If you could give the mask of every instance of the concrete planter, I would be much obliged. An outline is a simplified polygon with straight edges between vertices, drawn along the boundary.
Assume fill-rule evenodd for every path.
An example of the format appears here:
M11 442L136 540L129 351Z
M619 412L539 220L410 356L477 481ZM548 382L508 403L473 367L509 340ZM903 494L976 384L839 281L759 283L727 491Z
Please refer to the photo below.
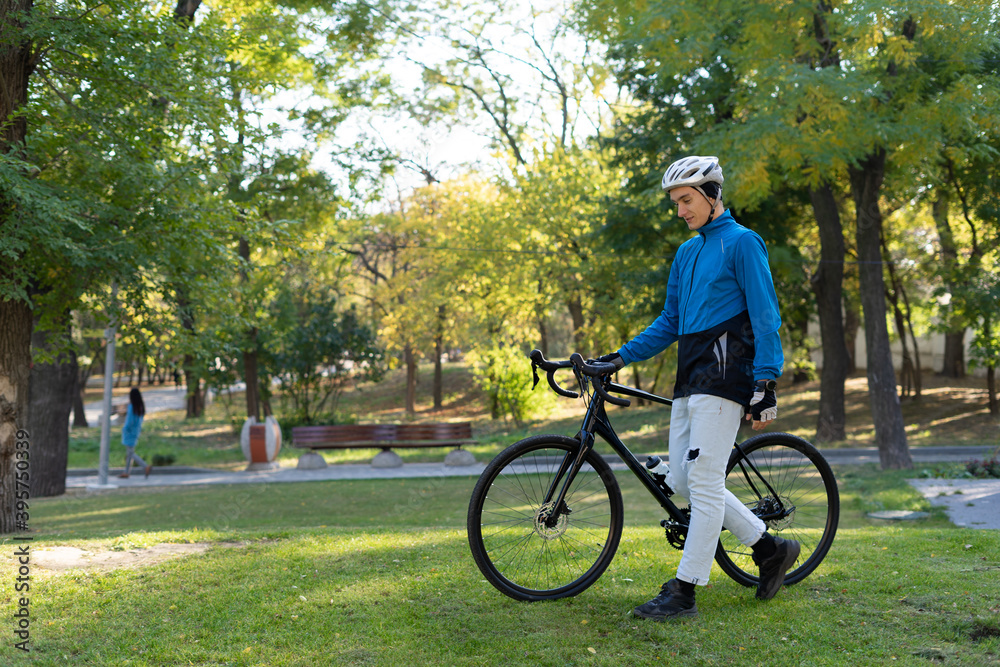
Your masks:
M263 423L259 423L255 417L248 417L242 426L240 439L242 451L248 463L246 471L274 470L280 468L280 464L276 460L281 447L282 434L276 419L272 416L267 416Z

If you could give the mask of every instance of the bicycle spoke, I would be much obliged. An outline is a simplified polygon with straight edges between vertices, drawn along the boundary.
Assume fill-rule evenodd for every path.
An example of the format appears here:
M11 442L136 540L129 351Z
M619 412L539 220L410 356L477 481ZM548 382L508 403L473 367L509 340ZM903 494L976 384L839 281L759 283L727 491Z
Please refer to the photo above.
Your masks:
M801 548L799 557L788 575L788 581L794 583L812 571L822 559L829 548L835 532L839 506L835 480L821 456L806 442L787 434L775 434L768 436L759 436L745 443L746 459L736 462L727 479L727 487L741 503L764 518L770 532L775 535L799 541ZM754 585L758 570L752 560L752 550L738 542L733 535L724 532L720 539L721 548L717 555L720 566L736 580L747 585ZM780 509L781 516L773 515Z
M560 597L577 587L584 588L597 578L610 561L620 534L620 492L614 497L610 490L618 491L615 481L605 462L592 453L570 483L558 508L546 496L550 491L558 498L566 480L556 478L567 458L574 456L575 441L565 439L566 443L554 447L547 444L512 455L489 476L489 484L476 492L484 493L477 512L470 510L470 541L484 575L508 595L528 599L538 597ZM596 468L604 465L604 475ZM481 552L474 547L481 544Z

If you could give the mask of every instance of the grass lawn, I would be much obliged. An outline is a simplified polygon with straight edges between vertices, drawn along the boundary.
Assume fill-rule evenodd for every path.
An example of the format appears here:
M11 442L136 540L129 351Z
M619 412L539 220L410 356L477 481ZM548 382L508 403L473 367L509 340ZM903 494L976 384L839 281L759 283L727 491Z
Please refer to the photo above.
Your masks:
M663 514L628 473L619 473L626 504L626 529L615 561L597 585L573 599L527 605L506 598L487 584L472 561L465 535L465 513L475 478L450 478L130 489L31 500L31 654L14 649L12 613L17 608L15 542L5 537L0 568L7 641L0 643L0 665L713 665L1000 665L1000 543L996 531L957 528L906 483L907 472L882 472L868 465L835 468L841 485L842 523L832 550L816 573L764 604L715 569L711 585L698 594L699 617L668 625L635 620L627 612L652 596L673 573L680 555L668 546L658 525ZM984 413L985 397L975 384L938 386L927 377L923 402L903 405L912 444L996 444L997 422ZM243 468L244 462L224 404L219 400L202 419L185 421L180 413L150 414L140 444L141 455L174 454L177 464ZM488 420L464 366L446 366L446 406L437 413L421 402L416 420L473 420L480 443L472 449L481 461L529 432L573 433L578 428L579 402L561 401L545 421L522 425ZM344 395L340 410L363 421L404 420L401 376L394 374L377 387L363 385ZM619 431L636 451L662 451L669 410L635 406L612 414ZM780 428L810 438L815 418L816 384L784 389ZM848 385L848 446L872 445L863 377ZM96 467L98 428L73 433L70 467ZM890 523L867 519L867 512L884 509L924 510L932 517L918 522ZM56 549L90 555L69 568L41 567L41 556ZM445 450L400 452L407 461L441 460ZM374 451L330 453L330 461L368 461ZM167 558L146 557L184 544L194 552ZM421 390L429 393L429 369L423 369ZM299 452L285 447L286 466Z
M752 665L1000 665L1000 549L995 531L956 528L905 483L906 474L862 466L838 468L843 504L840 532L829 556L813 575L764 604L715 569L711 585L699 593L697 618L667 625L635 620L627 611L651 597L676 566L680 554L668 547L657 524L661 514L631 477L620 476L626 503L626 531L614 563L596 585L576 598L546 603L520 603L502 596L485 582L472 561L465 538L464 517L474 478L459 478L132 489L32 501L33 552L57 546L122 556L164 543L199 543L207 551L133 567L86 567L59 571L35 566L31 573L31 654L15 651L10 633L0 647L0 664L73 665ZM923 509L933 516L920 522L886 523L865 518L871 509ZM2 581L14 581L13 541L6 539ZM16 604L12 588L4 585L4 616L10 619Z

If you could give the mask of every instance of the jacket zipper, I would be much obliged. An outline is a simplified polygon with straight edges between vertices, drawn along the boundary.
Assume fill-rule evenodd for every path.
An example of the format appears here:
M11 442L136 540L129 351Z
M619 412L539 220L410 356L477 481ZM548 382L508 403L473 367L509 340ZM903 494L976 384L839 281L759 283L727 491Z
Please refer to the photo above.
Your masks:
M690 298L694 283L696 267L701 254L707 242L707 235L701 233L703 244L696 255L692 267L691 274L691 278L689 282L689 290L684 304L683 315L681 319L681 324L686 334L686 315Z

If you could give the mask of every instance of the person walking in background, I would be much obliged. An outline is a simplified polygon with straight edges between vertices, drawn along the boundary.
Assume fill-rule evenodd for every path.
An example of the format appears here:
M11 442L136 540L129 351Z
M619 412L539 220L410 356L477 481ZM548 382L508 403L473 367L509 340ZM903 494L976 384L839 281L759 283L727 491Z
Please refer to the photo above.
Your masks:
M135 450L144 419L145 407L139 388L133 387L130 392L125 421L122 431L122 443L126 448L126 458L124 472L117 477L129 479L132 462L143 468L146 478L151 473L152 467L136 454Z

